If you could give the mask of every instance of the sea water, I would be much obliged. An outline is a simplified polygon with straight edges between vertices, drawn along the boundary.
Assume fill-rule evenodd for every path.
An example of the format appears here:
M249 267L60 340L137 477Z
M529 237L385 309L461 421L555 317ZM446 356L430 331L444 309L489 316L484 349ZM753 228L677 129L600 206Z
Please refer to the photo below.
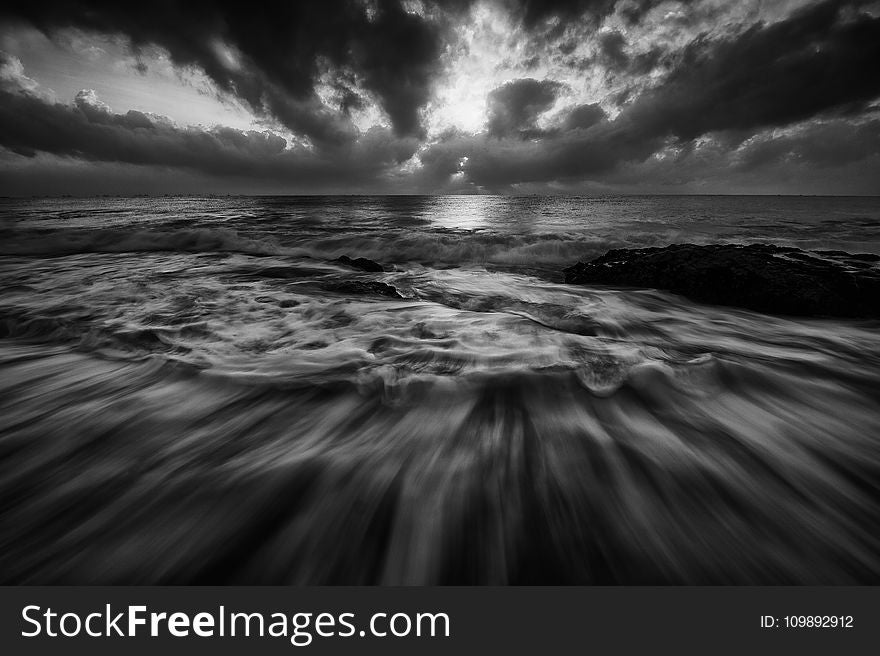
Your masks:
M564 285L561 269L616 248L691 243L757 243L880 254L880 198L748 197L406 197L17 198L0 200L0 579L5 583L525 584L879 583L880 572L880 321L792 318L699 304L661 290ZM384 272L364 272L333 261L343 255L379 261Z

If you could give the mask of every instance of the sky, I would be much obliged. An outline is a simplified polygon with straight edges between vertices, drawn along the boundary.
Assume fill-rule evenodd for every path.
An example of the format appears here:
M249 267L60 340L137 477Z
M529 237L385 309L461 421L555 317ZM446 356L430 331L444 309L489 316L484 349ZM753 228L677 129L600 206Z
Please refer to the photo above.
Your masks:
M8 0L0 5L0 195L218 193L637 194L641 193L770 194L880 194L880 0L453 0L441 3L381 0L121 2L80 0Z

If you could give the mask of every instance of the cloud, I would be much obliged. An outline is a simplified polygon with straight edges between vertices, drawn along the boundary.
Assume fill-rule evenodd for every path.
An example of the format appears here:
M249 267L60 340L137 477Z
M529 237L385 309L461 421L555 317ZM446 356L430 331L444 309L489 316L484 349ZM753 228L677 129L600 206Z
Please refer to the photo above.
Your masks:
M127 166L182 169L195 175L277 181L294 189L461 191L502 191L595 184L636 184L634 175L644 175L643 186L735 177L744 181L764 170L783 179L785 171L845 170L878 157L877 99L880 95L880 17L862 0L822 0L762 13L739 9L716 30L688 17L715 15L722 10L713 2L589 0L482 0L508 12L504 39L514 42L507 51L530 61L542 39L550 55L491 79L509 82L485 84L487 120L477 133L453 129L427 133L423 124L436 78L457 73L442 68L455 60L457 30L466 32L471 2L464 0L441 5L390 0L290 2L265 5L199 0L143 6L74 0L68 2L6 3L0 8L0 20L24 21L52 35L68 28L126 36L136 54L156 45L165 49L176 67L194 66L204 71L219 89L240 99L270 126L281 124L293 134L179 126L165 118L135 110L117 113L86 88L69 104L58 103L27 76L18 58L0 53L0 146L32 161L41 153L71 161L116 162ZM355 116L376 103L387 120L371 127L355 122ZM584 42L560 49L576 33ZM575 75L555 75L564 64ZM479 19L492 23L491 11Z
M662 49L656 46L637 54L630 54L626 37L620 32L616 30L600 30L597 35L598 45L598 54L594 61L585 62L592 64L597 64L610 73L619 74L626 73L636 75L642 75L651 71L660 61L662 57Z
M637 0L497 0L500 5L519 19L526 29L541 32L548 36L558 35L565 29L566 25L575 22L583 24L595 29L609 16L616 13L620 16L624 23L631 25L639 22L654 8L664 4L676 4L683 7L693 4L696 0Z
M616 71L625 70L629 64L629 56L625 53L626 39L619 31L612 30L600 33L599 38L599 44L600 60L606 67Z
M359 139L331 152L290 144L282 137L269 131L243 131L220 126L209 129L178 126L166 118L131 110L123 114L114 113L92 90L80 91L71 105L48 102L22 88L0 90L0 146L29 159L40 153L93 162L114 162L154 167L176 167L216 176L247 176L282 181L292 186L379 183L388 170L411 157L417 146L415 138L398 138L388 129L376 127L365 132Z
M737 169L754 170L781 163L808 163L817 167L833 167L860 161L875 155L880 155L880 117L856 123L844 120L835 120L804 124L781 134L760 134L750 139L733 153L732 160Z
M742 130L790 124L832 110L850 112L860 109L880 94L880 77L875 73L876 62L880 60L880 19L863 13L848 18L843 8L861 5L833 0L810 6L786 19L770 25L758 24L734 38L717 42L696 39L681 54L678 65L661 85L644 93L623 111L623 118L646 136L671 135L687 140L715 130Z
M519 14L523 23L531 29L552 20L567 20L588 18L594 22L598 22L603 17L613 11L617 0L510 0L505 3L514 13Z
M705 134L728 133L733 147L745 137L770 128L791 125L825 114L855 115L880 94L880 78L875 71L875 62L880 60L880 20L864 13L846 13L841 2L823 2L806 8L774 24L758 24L737 37L713 41L698 39L681 53L676 67L658 84L622 106L614 120L606 120L598 107L582 106L573 108L556 129L545 130L541 140L524 142L509 136L517 129L527 125L551 100L549 91L542 94L534 79L520 90L516 85L500 94L501 119L490 125L490 135L502 138L491 140L482 135L442 140L422 155L422 161L436 167L434 173L438 178L449 171L450 163L462 157L469 158L463 171L469 181L478 186L498 190L518 183L602 179L624 163L642 161L676 142L682 147ZM508 108L525 108L506 121ZM817 130L812 139L822 138Z
M567 131L581 128L585 129L594 126L608 116L598 103L590 103L576 106L569 111L563 122L563 128Z
M419 112L429 100L432 79L438 69L444 30L448 27L442 16L434 18L406 11L402 3L385 0L374 2L347 2L343 0L274 3L270 6L231 1L191 0L187 2L111 3L89 0L3 3L0 18L27 22L51 35L66 28L127 35L134 50L153 44L166 48L176 66L200 66L221 90L237 96L259 114L276 118L295 133L303 135L319 146L336 146L356 138L358 132L345 114L323 104L317 92L321 78L337 78L341 85L353 79L362 90L375 96L399 137L422 134Z
M491 135L500 137L519 132L520 133L535 129L538 116L552 107L562 86L557 82L550 80L538 80L527 78L509 82L492 91L488 95L489 116L488 130Z
M25 90L31 92L35 92L39 85L36 81L25 75L24 68L20 59L1 50L0 51L0 89L5 90Z

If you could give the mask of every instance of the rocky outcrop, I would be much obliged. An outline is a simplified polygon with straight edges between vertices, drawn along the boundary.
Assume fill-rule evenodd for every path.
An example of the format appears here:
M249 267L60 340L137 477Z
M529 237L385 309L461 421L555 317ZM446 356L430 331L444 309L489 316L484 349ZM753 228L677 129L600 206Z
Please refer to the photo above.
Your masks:
M344 255L332 261L353 268L368 272L383 272L384 270L382 265L374 261L361 257L355 258L353 259L345 255Z
M374 280L340 280L324 282L321 286L326 290L349 295L385 296L391 298L404 298L394 286ZM374 261L363 257L353 258L344 255L331 261L332 262L363 271L373 273L384 273L384 266Z
M342 281L334 281L323 283L322 286L325 290L352 296L381 296L398 299L404 298L397 290L394 286L377 281L349 280Z
M657 288L670 291L704 303L734 306L772 314L864 318L880 318L880 257L869 254L852 255L841 251L808 251L764 244L742 245L708 245L679 244L660 248L628 249L612 250L589 262L577 264L564 270L566 283Z

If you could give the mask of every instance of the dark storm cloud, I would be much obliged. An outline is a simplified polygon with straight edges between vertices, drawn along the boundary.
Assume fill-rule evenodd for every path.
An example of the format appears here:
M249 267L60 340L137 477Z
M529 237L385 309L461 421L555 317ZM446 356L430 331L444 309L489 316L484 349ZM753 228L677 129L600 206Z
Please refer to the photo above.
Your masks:
M606 112L597 104L593 103L578 106L569 111L563 123L564 130L571 130L579 128L587 128L591 127L607 117Z
M519 15L526 27L533 28L550 19L562 19L567 20L588 18L594 22L598 22L603 17L612 12L617 0L508 0L501 3Z
M599 37L599 43L600 61L613 70L623 70L629 65L629 58L624 49L626 41L623 35L617 31L611 31L603 33Z
M760 24L729 40L714 42L698 39L686 48L678 65L662 85L641 95L632 105L624 109L624 119L649 137L658 134L689 139L715 130L738 130L791 124L831 110L850 111L858 109L880 95L880 79L875 66L880 59L880 19L865 14L849 15L841 9L865 3L848 3L832 0L809 7L780 22L769 25Z
M615 13L625 25L632 26L640 23L651 10L669 0L486 0L499 7L511 17L526 44L524 51L531 53L523 63L526 69L536 68L542 57L546 57L546 46L551 43L569 66L582 69L597 64L619 73L625 70L637 74L648 72L659 57L659 51L655 50L632 56L623 50L626 43L624 36L616 30L596 32L605 19ZM598 39L599 56L595 58L570 57L580 44ZM697 0L677 0L678 6L688 6Z
M535 123L540 114L552 107L562 86L557 82L549 80L538 80L526 78L509 82L490 92L487 97L489 110L488 130L491 135L500 137L535 129Z
M274 116L295 133L303 134L319 145L336 145L355 139L356 131L344 114L324 106L316 94L316 83L320 76L337 70L357 77L364 89L375 95L400 136L421 134L419 111L429 99L431 82L438 69L445 27L442 20L431 20L405 11L399 2L388 0L368 3L339 1L258 3L232 0L221 2L201 0L130 3L82 0L32 2L11 0L0 5L0 19L25 21L50 34L65 27L126 35L135 49L154 43L167 49L175 64L201 67L221 89L245 100L256 113ZM352 91L344 93L340 103L352 108ZM453 9L466 3L452 3Z
M667 0L498 0L499 4L506 8L519 18L527 29L541 29L549 26L551 32L557 32L566 22L575 21L586 22L595 27L607 16L618 11L625 21L631 24L639 22L649 11ZM678 0L681 5L692 5L695 0Z
M663 52L658 48L652 48L645 52L631 55L626 51L627 43L626 38L618 31L613 30L599 33L597 38L598 42L598 54L595 61L587 61L586 64L597 64L609 71L616 73L626 73L636 75L642 75L651 71L660 61Z
M42 152L65 158L184 169L220 176L244 175L319 185L399 184L401 189L510 189L521 183L565 183L612 179L624 169L666 180L676 176L658 173L664 167L699 177L702 164L748 172L787 166L843 166L877 156L877 123L870 106L880 95L880 19L860 0L823 0L767 23L726 25L707 34L692 33L720 5L687 0L669 4L669 8L700 8L666 14L659 0L486 0L510 13L514 26L507 38L522 46L519 72L532 56L532 74L539 70L534 43L561 54L563 64L610 83L607 92L553 116L549 111L571 101L574 83L526 78L485 89L488 119L481 134L449 130L428 140L422 120L436 80L466 18L470 0L426 5L415 14L401 2L385 0L260 3L197 0L136 5L86 0L6 3L0 6L0 20L32 25L51 35L68 28L127 36L135 53L154 44L167 50L175 66L202 68L220 90L240 98L262 118L275 118L304 140L287 141L271 133L180 127L163 118L138 112L115 113L86 91L69 106L40 97L37 82L25 77L20 62L0 62L0 146L29 157ZM376 102L388 114L392 127L358 131L351 117ZM663 37L656 43L635 42L638 22L689 36L688 45ZM586 38L589 54L575 53ZM418 154L404 170L397 166Z
M242 131L224 127L208 129L178 127L166 119L131 110L124 114L115 114L90 91L79 92L72 106L49 102L25 90L12 88L8 81L0 89L0 146L25 157L33 157L39 152L75 159L100 162L116 162L146 166L183 168L219 176L246 175L285 181L293 185L308 183L319 184L359 183L380 180L385 170L410 158L418 144L414 138L398 139L386 129L377 127L365 132L357 142L328 154L301 146L289 147L285 139L270 132Z
M212 1L204 0L162 0L152 3L123 3L104 0L11 0L0 6L0 18L25 21L50 34L65 28L126 35L135 50L153 44L166 48L176 65L201 67L220 89L244 100L256 113L276 118L292 131L304 136L320 147L332 147L355 139L357 132L349 119L349 111L364 104L364 99L351 87L332 76L355 78L364 90L375 95L398 135L423 135L419 114L430 98L432 81L439 71L439 57L449 37L450 17L460 16L472 4L471 0L457 0L432 6L429 18L405 11L399 0L354 1L342 0L258 3L239 0ZM546 20L583 20L595 25L617 7L634 22L660 0L499 0L498 4L520 18L527 29L538 29ZM330 83L337 91L338 107L326 107L316 94L316 82L322 74L331 76Z
M96 102L93 94L80 92L74 105L50 104L35 96L3 90L0 94L0 144L16 153L31 157L38 151L90 160L115 161L138 164L196 167L216 173L228 172L250 164L258 158L272 157L282 152L286 144L284 139L265 133L242 133L234 130L219 128L213 131L180 128L153 120L141 112L131 111L125 114L114 114Z
M880 18L845 10L863 4L832 1L810 6L777 23L756 25L738 36L718 41L697 39L680 55L678 64L663 82L624 105L614 120L603 120L598 111L577 107L564 119L560 129L548 130L541 141L490 140L457 136L434 145L437 152L421 158L423 162L442 164L436 175L441 176L456 157L468 157L464 172L472 183L495 190L519 182L551 181L603 176L624 162L639 162L673 143L684 144L706 134L730 133L734 143L765 129L790 125L823 115L853 115L880 95L880 78L875 69L880 57ZM824 138L817 132L806 140Z
M724 182L747 181L749 186L737 188L740 194L751 189L773 190L773 183L787 180L798 193L826 193L843 189L858 193L877 193L880 167L880 117L855 123L845 118L819 123L800 124L781 133L775 130L762 131L737 147L724 138L709 138L702 142L676 142L658 139L650 142L628 141L613 122L600 120L587 129L578 128L542 141L501 140L476 137L459 132L451 133L420 157L425 165L420 181L426 190L456 181L460 190L474 189L500 193L521 190L541 190L527 183L562 183L575 190L579 182L594 181L623 184L631 191L681 186L691 183L690 191L699 191L701 182L712 182L712 193L724 192ZM849 170L849 178L825 177L835 170ZM800 179L811 179L813 186L797 186ZM835 180L828 187L816 186L828 180ZM463 171L467 177L459 180L454 175ZM860 163L862 168L845 168Z
M844 120L839 120L808 125L789 134L755 137L741 147L735 155L735 162L739 169L758 169L770 164L792 162L796 163L807 162L819 167L839 166L880 154L880 117L865 122L853 124Z
M629 23L636 23L649 11L667 0L500 0L500 4L507 7L520 17L525 26L529 28L539 27L542 23L553 21L587 20L595 25L608 15L617 10ZM689 4L694 0L678 0L683 4Z

